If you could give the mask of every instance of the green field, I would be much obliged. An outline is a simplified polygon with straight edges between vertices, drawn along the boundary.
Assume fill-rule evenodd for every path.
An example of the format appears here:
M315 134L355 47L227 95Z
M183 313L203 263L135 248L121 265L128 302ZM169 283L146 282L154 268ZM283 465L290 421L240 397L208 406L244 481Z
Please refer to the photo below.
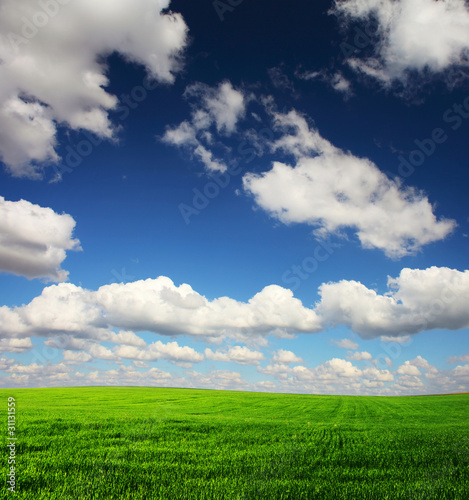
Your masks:
M2 472L6 484L8 450L6 446L8 397L16 398L16 493L11 493L3 486L0 498L55 499L347 499L469 499L469 395L396 397L321 396L155 388L73 388L69 389L30 389L0 390L0 404L4 425Z

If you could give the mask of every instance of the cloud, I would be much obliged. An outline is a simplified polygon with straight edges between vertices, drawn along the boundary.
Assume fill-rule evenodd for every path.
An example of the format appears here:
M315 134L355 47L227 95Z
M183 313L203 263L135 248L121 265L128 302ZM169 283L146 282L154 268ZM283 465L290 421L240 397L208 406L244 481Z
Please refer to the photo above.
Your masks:
M118 357L140 361L156 361L159 359L163 359L178 363L198 363L204 361L204 356L188 346L179 346L177 342L172 342L165 344L160 341L158 341L149 345L143 349L131 346L119 346L113 350Z
M186 88L185 95L188 97L195 97L199 104L193 115L193 122L197 130L208 129L213 123L218 133L229 135L236 131L237 124L240 118L244 117L246 102L242 92L233 88L232 84L228 81L224 81L216 87L211 87L203 83L198 82Z
M466 353L468 354L457 356L449 357L447 361L450 363L469 363L469 353Z
M417 366L413 365L408 361L407 361L399 367L397 371L397 374L410 376L417 376L421 375L421 373Z
M251 351L248 347L235 346L230 348L225 352L223 352L218 350L215 352L208 348L205 349L205 356L209 359L214 361L233 362L244 365L257 365L260 361L264 359L264 355L258 351Z
M72 237L76 221L68 214L57 214L50 208L44 208L24 200L14 202L6 200L0 196L0 271L6 272L29 278L44 278L49 281L66 281L69 273L60 267L65 258L67 250L80 250L79 241Z
M446 329L455 330L469 327L469 313L467 307L469 292L469 273L447 268L432 267L424 270L404 268L397 278L388 277L388 292L380 294L357 281L324 282L318 289L320 299L313 309L304 307L301 301L295 298L292 291L276 285L269 285L244 303L225 296L209 300L195 291L187 283L177 286L167 277L106 285L95 291L87 290L69 283L48 286L28 304L18 307L0 307L0 338L56 337L60 342L50 341L59 348L82 349L90 341L105 341L137 348L145 347L145 342L133 332L148 331L167 336L190 335L213 341L231 338L245 341L260 339L269 335L285 337L300 333L317 333L329 327L344 325L365 339L408 335L434 329ZM343 339L335 342L339 347L350 349L358 347L353 341ZM292 354L276 353L277 361L284 362Z
M426 244L444 239L456 226L455 220L437 220L426 197L414 189L401 186L386 176L369 160L356 157L337 148L321 136L317 130L310 128L305 118L294 110L286 114L273 113L276 127L284 133L272 146L274 151L281 150L295 157L296 165L292 166L276 161L270 171L258 174L248 173L243 178L244 190L253 197L257 205L273 217L286 224L303 223L316 227L315 234L322 237L340 233L341 229L349 228L355 231L363 247L381 249L388 257L399 258L414 253Z
M97 291L92 291L67 283L45 287L41 294L26 305L14 308L0 307L0 336L17 338L35 336L51 337L64 335L73 336L82 339L132 343L136 348L139 341L127 332L113 333L110 328L137 331L149 331L164 335L192 335L207 338L221 338L245 335L252 338L272 334L281 336L299 332L317 332L321 330L319 319L313 310L304 307L291 291L276 285L267 286L247 302L239 302L228 297L221 297L210 301L186 284L176 286L168 277L101 286Z
M410 342L411 338L407 334L407 336L394 337L390 336L381 336L381 341L385 343L406 343Z
M347 326L363 338L374 338L384 335L399 336L405 334L414 334L424 330L441 329L455 330L469 327L469 312L467 308L469 293L469 271L460 271L443 267L432 267L424 270L404 268L397 278L388 278L389 292L383 295L369 289L360 282L343 280L339 282L322 284L319 288L321 299L315 310L324 324L335 325L342 324Z
M214 88L200 82L187 87L184 94L186 98L195 99L190 122L186 120L174 127L167 127L165 133L161 139L165 143L180 147L188 147L194 156L202 162L208 172L225 172L228 167L220 160L216 159L209 148L213 147L213 136L209 129L214 128L219 135L231 136L237 129L238 122L245 115L246 107L246 98L240 90L234 89L230 81L224 81Z
M28 351L32 349L33 345L30 338L26 338L20 339L10 338L12 339L0 339L0 355L6 352L13 353L23 353Z
M274 352L273 360L274 362L281 363L289 364L292 363L303 363L303 359L297 356L291 351L283 350L284 349L279 349L275 354Z
M79 352L67 350L63 350L63 360L69 364L81 364L85 362L87 362L93 359L93 358L89 353L83 352Z
M169 7L170 0L103 1L96 4L90 1L68 2L38 2L34 0L19 0L12 2L3 2L0 23L0 77L2 84L0 91L0 157L13 176L40 177L45 163L58 163L57 142L58 127L89 131L102 138L113 139L117 130L109 116L109 111L117 106L118 99L104 90L109 83L105 58L116 52L127 60L144 66L150 78L166 83L173 82L175 73L181 69L181 52L186 44L187 28L180 14L162 12Z
M294 73L296 77L302 80L310 80L314 81L315 80L323 82L330 86L334 90L337 92L342 93L345 99L351 97L353 93L352 86L351 82L344 76L342 72L338 71L334 73L330 73L324 70L320 71L302 71L298 70Z
M280 67L273 67L267 69L268 74L275 88L284 91L288 91L293 94L295 93L295 88L293 83L284 72L283 67L279 66Z
M333 340L331 341L337 345L337 346L342 348L355 350L358 348L359 344L355 342L350 339L342 339L340 340Z
M374 56L364 59L353 57L348 60L351 67L379 80L387 85L396 80L405 82L412 72L442 73L452 66L467 64L469 51L469 9L465 0L337 0L333 11L347 22L351 20L365 21L374 20L377 24L377 41L374 45Z
M352 351L348 352L347 359L352 360L358 360L356 361L363 360L370 360L372 359L372 355L368 352L365 351L361 352L356 352L352 353Z

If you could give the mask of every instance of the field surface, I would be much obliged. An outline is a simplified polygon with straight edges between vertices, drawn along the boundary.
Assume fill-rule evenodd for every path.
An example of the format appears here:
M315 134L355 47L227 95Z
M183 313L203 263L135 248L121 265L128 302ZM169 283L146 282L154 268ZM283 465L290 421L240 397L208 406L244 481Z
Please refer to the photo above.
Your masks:
M389 397L320 396L154 388L73 388L69 389L40 389L0 390L0 410L4 424L2 470L3 481L0 498L81 500L142 499L346 499L355 500L378 499L469 499L469 395ZM8 448L6 448L8 397L16 398L16 493L9 493L6 488Z

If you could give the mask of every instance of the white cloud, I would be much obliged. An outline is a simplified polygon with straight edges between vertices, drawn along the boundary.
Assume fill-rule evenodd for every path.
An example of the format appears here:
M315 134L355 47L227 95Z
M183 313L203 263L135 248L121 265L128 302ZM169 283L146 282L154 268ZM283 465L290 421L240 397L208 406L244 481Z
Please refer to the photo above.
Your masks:
M412 365L409 361L407 361L399 367L397 371L397 374L403 375L414 376L419 376L422 374L421 373L417 366Z
M317 80L325 83L331 87L335 91L343 94L345 99L346 98L350 97L353 93L351 82L339 71L335 73L330 73L324 70L322 71L296 71L295 76L300 79L305 80Z
M469 353L466 353L468 354L457 356L449 357L448 360L449 363L469 363Z
M273 217L286 224L304 223L315 227L315 235L324 237L330 234L336 234L347 227L354 230L364 248L376 248L384 251L387 256L396 258L415 253L424 245L444 238L455 228L455 220L437 220L427 197L411 188L400 186L380 171L370 160L356 157L337 148L321 136L317 130L310 128L305 118L295 111L285 114L273 113L275 125L283 134L272 146L274 151L281 150L296 157L296 164L292 166L276 161L270 171L258 174L248 173L243 178L244 189L254 197L256 203Z
M260 361L264 359L264 355L258 351L253 351L244 346L232 346L225 352L218 350L215 352L208 348L205 349L205 354L206 358L214 361L233 362L244 365L257 365Z
M97 291L90 291L74 285L65 283L44 288L41 294L25 306L13 308L0 307L0 336L7 337L54 336L71 335L77 338L126 343L139 348L141 341L128 332L110 333L111 328L136 331L150 331L164 335L192 335L211 338L235 337L245 335L252 338L272 334L277 336L300 332L319 332L321 327L318 317L313 310L304 307L300 300L294 298L292 291L276 285L267 286L247 302L239 302L228 297L221 297L210 301L186 284L176 286L169 278L161 277L127 283L116 283L100 287Z
M8 201L0 196L0 271L11 273L29 278L44 278L50 281L66 281L69 273L60 267L65 258L67 250L80 250L79 241L73 238L73 232L75 225L74 219L69 214L57 214L50 208L44 208L24 200L20 200L16 202Z
M90 361L92 357L89 353L83 352L72 351L68 350L64 350L63 353L63 359L64 361L69 363L70 364L79 364Z
M274 354L273 359L274 362L281 363L289 364L292 363L303 363L303 359L297 356L291 351L283 350L284 349L280 349Z
M372 355L368 352L365 351L361 352L354 352L354 353L350 351L349 353L348 351L347 359L352 360L357 360L355 361L362 360L370 360L372 359Z
M469 271L462 272L455 269L432 267L424 270L403 268L398 278L388 278L389 293L381 295L356 281L345 281L323 284L318 288L322 299L315 310L325 324L334 325L343 324L349 327L363 338L373 338L383 335L411 334L438 328L455 330L469 327L469 312L467 305L469 294Z
M411 338L409 335L398 337L387 336L383 335L385 336L381 336L381 341L385 343L406 343L410 342Z
M193 115L193 120L197 130L205 129L214 124L218 133L229 135L236 131L237 124L240 118L244 117L246 103L242 92L233 88L232 84L228 81L224 81L216 87L211 87L205 84L199 82L190 86L185 90L188 97L195 97L200 104Z
M0 353L6 353L4 352L15 353L23 353L28 351L32 349L33 345L30 338L26 338L20 339L11 338L9 339L0 339Z
M47 287L28 304L20 307L0 307L0 338L24 338L37 336L61 339L51 343L63 349L83 349L92 341L106 341L138 348L144 347L144 341L132 332L148 331L163 335L193 335L213 342L229 338L255 341L269 335L286 338L298 333L316 333L330 326L344 325L365 339L387 336L407 335L433 329L460 329L469 327L469 312L467 308L469 293L469 271L433 267L424 270L404 268L397 278L388 277L388 293L380 294L357 281L341 281L322 284L318 290L320 298L314 309L304 307L301 301L294 297L292 291L276 285L268 286L244 303L225 296L210 300L194 291L187 283L177 286L167 277L106 285L93 292L67 283ZM354 349L358 346L347 338L334 342L342 348ZM277 353L278 362L290 355ZM123 330L116 334L113 329Z
M188 87L185 92L186 97L195 99L190 123L186 120L175 127L167 127L162 139L163 142L180 147L187 146L197 158L203 163L208 172L223 172L227 170L226 165L220 160L216 159L210 148L213 147L213 137L209 129L213 127L218 134L229 136L236 131L238 122L245 115L246 107L246 98L242 92L234 88L230 82L224 81L214 88L199 82Z
M65 2L46 2L48 9L35 0L17 0L2 3L2 15L0 19L0 77L2 84L0 91L0 157L13 175L33 177L40 175L44 163L58 161L56 133L58 126L65 126L75 130L87 130L105 138L114 138L116 129L107 113L118 104L117 98L104 90L108 84L107 69L103 59L115 51L127 60L143 65L150 76L158 81L170 83L181 66L181 50L185 47L187 28L181 15L171 13L161 14L169 6L170 0L137 0L130 2L123 0L103 0L97 3L88 0Z
M123 358L141 361L156 361L159 359L165 359L174 362L196 363L204 361L204 356L188 346L179 346L177 342L172 342L165 344L160 341L156 341L143 349L131 346L119 346L114 349L114 353L120 357Z
M336 340L332 340L332 342L336 344L338 347L342 348L355 350L358 348L359 344L355 342L350 339L344 338L346 339Z
M384 382L390 382L394 380L393 374L388 370L380 370L376 368L372 367L370 368L365 368L363 371L363 376L367 378L367 379L371 379L375 381Z
M349 62L352 68L359 70L388 84L395 80L406 81L411 71L423 72L428 70L434 73L445 72L450 66L467 64L469 51L469 9L465 0L336 0L334 13L344 16L345 20L358 20L365 21L373 18L378 24L378 41L374 44L375 56L368 59L351 58Z

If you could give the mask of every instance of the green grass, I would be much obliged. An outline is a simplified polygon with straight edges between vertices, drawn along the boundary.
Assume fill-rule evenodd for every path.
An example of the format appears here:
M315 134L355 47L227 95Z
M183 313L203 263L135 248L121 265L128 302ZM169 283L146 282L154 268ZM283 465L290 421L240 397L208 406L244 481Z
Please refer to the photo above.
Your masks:
M80 500L85 499L335 499L469 499L469 395L398 397L319 396L152 388L72 388L68 389L28 389L0 390L0 411L4 425L2 475L7 476L6 420L8 397L15 396L17 409L17 486L15 495L2 488L0 498Z

